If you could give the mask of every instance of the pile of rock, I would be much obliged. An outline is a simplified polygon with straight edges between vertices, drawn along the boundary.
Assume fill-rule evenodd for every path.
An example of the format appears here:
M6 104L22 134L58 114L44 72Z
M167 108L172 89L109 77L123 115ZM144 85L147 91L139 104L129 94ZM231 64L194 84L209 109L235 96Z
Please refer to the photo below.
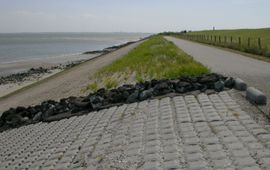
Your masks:
M39 68L32 68L30 69L25 72L18 73L9 75L8 76L0 77L0 85L5 84L13 83L17 83L20 82L25 81L25 79L30 77L33 76L38 76L42 75L46 73L50 73L50 69L45 68L41 67L37 67Z
M43 121L51 121L86 113L91 111L98 110L114 105L136 102L163 95L170 93L178 93L182 94L193 91L197 91L204 92L210 89L219 92L227 88L228 89L233 87L235 82L233 78L228 77L228 78L218 74L208 74L203 76L191 77L182 77L178 79L173 79L153 80L135 84L136 85L124 85L115 89L107 90L103 88L94 93L90 93L88 96L80 97L70 97L61 99L59 102L51 100L45 101L40 104L35 106L11 108L3 113L0 119L0 130L16 127L27 124Z

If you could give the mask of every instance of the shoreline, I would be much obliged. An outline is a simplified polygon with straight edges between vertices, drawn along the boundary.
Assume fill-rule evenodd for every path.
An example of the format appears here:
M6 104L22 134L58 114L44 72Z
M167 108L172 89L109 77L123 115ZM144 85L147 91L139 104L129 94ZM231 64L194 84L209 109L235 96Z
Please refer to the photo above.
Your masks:
M126 42L122 44L108 47L101 50L87 51L82 53L78 55L73 55L73 58L71 60L67 60L61 63L57 62L46 62L47 59L43 60L33 60L25 61L13 62L2 64L0 64L0 98L7 96L12 93L26 87L45 79L70 68L82 63L86 62L90 60L112 52L121 48L137 42L143 40L141 39L139 40ZM30 75L22 79L20 77L21 74L29 72L29 70L39 68L48 69L48 72ZM12 81L6 81L7 76L10 80Z

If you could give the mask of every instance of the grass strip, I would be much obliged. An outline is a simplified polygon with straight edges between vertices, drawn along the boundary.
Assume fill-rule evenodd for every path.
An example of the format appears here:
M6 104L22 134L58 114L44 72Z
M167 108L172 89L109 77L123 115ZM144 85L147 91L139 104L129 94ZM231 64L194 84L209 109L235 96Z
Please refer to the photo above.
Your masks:
M212 30L198 31L183 33L184 32L180 33L171 32L163 33L163 35L173 35L173 36L198 42L227 48L236 50L247 53L263 56L267 58L270 58L270 28L262 28L260 29L243 29L221 30Z
M153 79L167 79L176 78L184 76L195 76L204 74L209 73L209 69L204 66L195 60L190 56L177 47L171 42L168 41L161 36L153 36L128 53L128 54L108 65L98 70L95 76L96 81L93 83L99 82L99 87L106 87L103 85L113 81L109 87L113 87L117 85L122 83L141 82ZM96 90L96 86L91 84L84 90L94 90L90 87L95 87Z

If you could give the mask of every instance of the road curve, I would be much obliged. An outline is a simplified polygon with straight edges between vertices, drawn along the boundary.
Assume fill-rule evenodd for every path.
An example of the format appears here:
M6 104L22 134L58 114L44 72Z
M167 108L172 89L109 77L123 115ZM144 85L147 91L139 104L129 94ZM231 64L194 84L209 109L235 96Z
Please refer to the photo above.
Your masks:
M172 37L164 37L168 40L172 42L177 46L193 57L198 61L204 65L208 67L214 72L220 73L226 75L240 78L247 82L249 86L253 86L257 88L266 94L268 98L268 104L270 99L270 63L269 63L251 58L238 54L224 50L201 44L193 42Z

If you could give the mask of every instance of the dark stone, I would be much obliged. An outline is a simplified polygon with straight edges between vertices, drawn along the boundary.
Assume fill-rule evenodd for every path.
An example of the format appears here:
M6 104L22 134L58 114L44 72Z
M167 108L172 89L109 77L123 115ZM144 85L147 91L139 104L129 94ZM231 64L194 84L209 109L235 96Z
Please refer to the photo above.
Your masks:
M158 80L154 79L152 81L151 79L150 85L151 83L151 87L155 87L158 83Z
M219 81L215 83L214 86L215 90L218 92L222 91L224 88L224 82L223 81Z
M83 108L86 108L90 106L90 103L88 102L84 102L78 99L77 99L72 102L75 106Z
M219 80L219 76L218 75L213 73L214 74L210 74L202 76L202 77L199 81L199 83L203 84L212 83L213 83Z
M154 92L156 95L161 94L161 91L167 89L169 89L168 83L166 82L163 82L156 84L153 89L154 89Z
M42 119L42 112L38 112L33 118L33 121L41 121Z
M155 96L162 95L176 91L174 90L174 86L173 83L172 83L167 80L161 80L159 84L158 84L154 87L154 91L153 93Z
M151 89L145 90L144 91L140 93L139 97L139 101L140 99L141 101L149 98L153 96L153 90L154 92L153 88L149 88Z
M5 125L5 121L1 119L0 120L0 127L1 127Z
M181 93L185 93L186 91L185 87L177 87L176 90L176 92Z
M72 108L71 111L72 114L77 113L83 110L83 109L75 106L75 107Z
M12 114L6 117L6 121L5 121L7 125L11 126L12 127L17 127L23 123L24 122L22 117L20 115L14 114Z
M113 89L109 91L108 94L108 99L110 103L118 103L123 101L123 98L121 93L116 89Z
M117 89L107 90L103 88L98 90L97 92L88 94L88 96L77 97L71 96L67 98L60 99L60 101L49 100L45 101L40 104L35 106L11 108L3 113L0 119L0 131L6 129L16 127L24 124L33 123L41 121L47 121L58 120L70 117L74 115L79 115L93 111L125 103L132 103L148 99L154 96L158 96L175 93L174 92L190 94L198 94L199 92L212 93L220 92L225 89L231 88L234 86L235 82L233 78L226 78L221 75L215 73L211 74L194 77L183 77L176 79L166 80L168 79L146 81L142 83L138 83L134 85L127 84L119 87ZM35 71L33 68L31 72Z
M191 84L193 85L193 89L196 90L201 90L204 86L202 84L198 83L193 83L195 84Z
M180 93L184 93L192 90L193 88L192 84L188 82L183 82L179 81L176 86L175 91L176 89L176 92Z
M146 88L145 87L143 83L139 83L135 84L135 89L141 91L142 91Z
M104 88L102 88L98 90L97 93L100 97L101 96L105 95L106 91L106 89Z
M190 78L190 82L194 83L198 82L198 78L196 77L190 77L189 80Z
M151 82L147 81L144 82L145 89L150 89L151 87Z
M92 96L88 99L90 99L91 108L93 109L97 109L101 107L103 103L104 99L105 98L101 98L103 97L96 95L98 96Z
M27 108L23 107L20 106L16 108L16 112L18 113L26 110L26 109Z
M225 87L232 88L233 88L235 84L235 80L231 77L229 77L225 80L224 85L225 83Z
M43 119L41 120L46 120L47 118L53 115L54 115L54 108L51 108L49 109L43 113L41 117Z
M191 87L191 83L187 82L178 81L180 82L177 83L177 87Z
M202 88L200 90L201 92L205 92L207 90L207 86L206 85L202 85Z
M129 92L128 91L124 91L122 94L122 97L123 101L127 101L126 100L129 96Z
M139 93L139 91L137 90L129 96L126 101L128 103L133 103L138 101Z

